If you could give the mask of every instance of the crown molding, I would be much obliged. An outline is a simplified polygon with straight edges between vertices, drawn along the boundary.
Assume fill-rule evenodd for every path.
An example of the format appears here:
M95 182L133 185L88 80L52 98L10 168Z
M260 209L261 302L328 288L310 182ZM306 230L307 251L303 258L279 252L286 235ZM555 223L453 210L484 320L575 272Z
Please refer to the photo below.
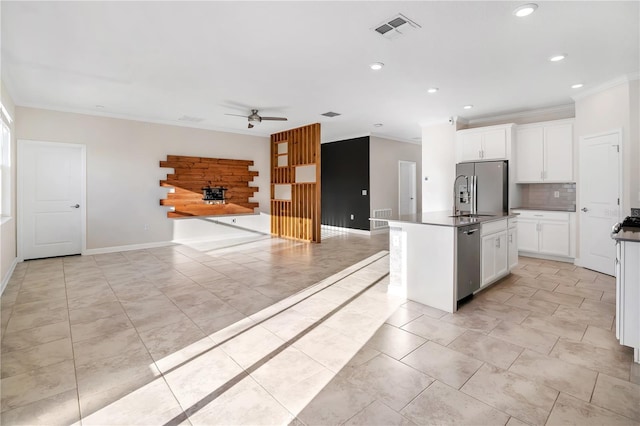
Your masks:
M474 126L482 124L500 122L516 122L525 119L532 119L539 116L545 116L557 114L560 115L575 115L575 108L574 104L566 104L551 107L520 111L498 115L480 117L468 120L467 123Z
M421 145L421 140L419 141L410 139L384 135L377 133L371 133L370 136L395 142L406 143L414 144L417 145Z
M590 96L612 88L617 86L631 82L640 78L640 72L635 72L635 73L624 75L608 81L580 92L572 97L573 101L578 101Z

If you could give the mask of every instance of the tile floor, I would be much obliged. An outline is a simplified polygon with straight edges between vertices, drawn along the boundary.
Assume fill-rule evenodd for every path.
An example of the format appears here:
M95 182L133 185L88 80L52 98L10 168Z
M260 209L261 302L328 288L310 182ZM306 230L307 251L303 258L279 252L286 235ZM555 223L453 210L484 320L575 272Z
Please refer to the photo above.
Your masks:
M19 264L1 299L1 424L222 424L226 425L431 424L640 424L640 368L631 362L633 353L615 340L613 278L562 263L522 257L513 273L451 314L387 295L388 259L386 235L369 237L331 234L319 246L267 238L239 241L227 247L212 243L89 256L30 261Z

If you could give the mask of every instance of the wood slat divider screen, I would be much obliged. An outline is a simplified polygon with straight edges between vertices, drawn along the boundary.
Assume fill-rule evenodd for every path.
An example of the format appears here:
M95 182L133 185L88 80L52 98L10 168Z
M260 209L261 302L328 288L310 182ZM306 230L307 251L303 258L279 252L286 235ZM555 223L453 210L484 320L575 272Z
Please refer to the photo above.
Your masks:
M166 212L168 218L180 218L198 216L239 214L249 214L254 213L254 209L259 207L259 203L248 201L260 188L249 185L260 172L248 169L255 164L252 160L223 159L187 156L168 155L166 161L160 161L160 168L174 168L174 173L168 174L166 179L160 181L160 187L174 187L174 192L169 192L166 199L160 199L160 205L174 207L173 211ZM204 204L202 188L208 185L228 188L225 194L226 204Z
M271 135L271 233L277 236L321 243L321 214L320 203L321 185L320 130L320 123L310 125L278 133ZM295 182L297 166L315 166L315 182ZM275 185L291 185L291 199L285 200L275 198ZM280 144L287 144L286 148L278 149Z

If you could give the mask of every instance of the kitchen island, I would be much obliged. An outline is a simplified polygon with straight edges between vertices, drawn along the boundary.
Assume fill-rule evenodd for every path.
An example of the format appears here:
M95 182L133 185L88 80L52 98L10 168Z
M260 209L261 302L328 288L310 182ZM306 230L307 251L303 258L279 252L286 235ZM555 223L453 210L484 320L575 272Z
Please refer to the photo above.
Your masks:
M509 273L510 268L517 262L517 246L515 240L515 214L503 213L494 213L480 214L475 217L453 216L451 211L402 216L398 219L388 219L390 234L390 280L389 291L420 303L448 312L457 311L458 293L457 283L458 275L458 251L463 248L458 246L458 228L473 225L471 231L481 233L482 243L477 249L481 258L481 269L480 273L483 287L496 281ZM514 250L510 250L509 241Z

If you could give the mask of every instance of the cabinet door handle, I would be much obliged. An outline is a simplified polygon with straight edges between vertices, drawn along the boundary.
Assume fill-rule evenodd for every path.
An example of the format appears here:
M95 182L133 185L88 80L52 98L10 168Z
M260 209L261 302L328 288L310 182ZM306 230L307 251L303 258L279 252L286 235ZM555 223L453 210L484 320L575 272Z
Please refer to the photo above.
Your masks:
M496 248L500 248L500 238L496 238Z
M543 171L541 171L540 174L540 178L543 179L544 178L543 175Z
M509 237L509 243L513 243L513 234L510 234Z

